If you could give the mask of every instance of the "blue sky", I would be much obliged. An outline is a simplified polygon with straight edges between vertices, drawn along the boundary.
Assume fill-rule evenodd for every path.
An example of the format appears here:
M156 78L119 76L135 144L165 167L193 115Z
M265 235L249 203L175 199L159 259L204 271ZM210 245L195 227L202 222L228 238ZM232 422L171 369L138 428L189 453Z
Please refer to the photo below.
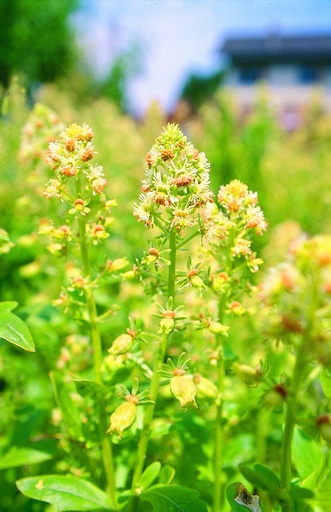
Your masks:
M75 18L75 22L83 36L84 47L88 48L91 62L100 74L107 70L115 55L137 43L141 49L141 73L130 82L130 95L133 112L142 115L152 100L156 99L166 111L173 106L188 75L192 72L208 73L220 67L220 56L218 50L226 37L230 35L244 35L263 34L277 31L281 33L331 33L331 0L82 0L82 10L80 15Z

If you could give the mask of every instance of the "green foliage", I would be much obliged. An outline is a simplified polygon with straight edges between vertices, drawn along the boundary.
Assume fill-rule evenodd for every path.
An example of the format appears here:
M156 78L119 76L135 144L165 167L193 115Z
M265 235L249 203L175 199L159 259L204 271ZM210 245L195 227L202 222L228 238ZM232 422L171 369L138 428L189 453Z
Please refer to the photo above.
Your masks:
M330 397L330 238L326 234L330 226L330 117L313 108L307 115L307 124L290 134L284 132L263 96L245 120L233 101L220 94L185 125L198 151L172 126L159 136L165 117L155 105L140 124L124 115L109 100L101 99L77 108L70 95L53 87L45 87L41 104L28 113L22 90L16 81L6 94L0 126L0 153L4 164L1 176L0 287L0 320L3 335L0 350L0 455L0 509L15 512L49 512L55 509L140 511L215 510L220 512L252 510L256 512L327 512L329 507L331 420ZM83 123L93 126L94 138L75 154ZM270 229L266 237L255 238L267 228L253 192L257 189ZM52 146L53 170L46 164L48 142L60 141ZM140 180L143 176L144 154L152 146L145 160L147 171L140 198ZM34 350L27 329L34 339L36 353L18 350L12 343ZM209 194L208 159L211 163L211 177L216 196ZM108 429L117 410L121 429ZM64 123L80 123L59 138ZM62 201L51 195L56 178ZM320 236L303 237L301 227L314 236L324 227ZM98 166L85 159L97 153ZM237 502L238 485L247 493ZM107 196L115 199L110 217ZM75 163L75 173L68 172L68 163ZM11 310L19 303L18 316ZM78 208L84 200L82 217Z
M51 378L54 390L55 398L64 418L65 424L68 431L71 436L79 441L83 441L82 425L79 411L72 398L73 393L76 391L74 383L69 385L63 381L63 376L53 371Z
M16 482L18 489L24 494L30 498L41 500L54 505L56 509L61 511L70 510L75 511L96 510L103 509L111 511L115 511L114 507L106 493L103 492L89 482L73 476L44 475L21 479Z
M189 76L182 90L181 94L181 98L187 101L194 111L197 111L206 100L208 100L212 97L222 84L222 80L224 73L223 71L218 71L207 76L199 74L193 74Z
M7 452L3 456L0 462L0 470L16 467L24 465L38 464L53 458L57 455L57 442L52 439L48 440L36 441L27 445L14 446Z
M192 510L192 508L197 512L207 512L206 504L201 500L200 500L196 491L179 486L167 486L157 485L150 488L139 496L139 500L150 502L153 506L155 512L188 512Z
M199 138L202 144L202 148L208 156L211 164L211 178L214 191L217 191L220 185L228 182L235 178L239 178L250 187L257 191L263 199L264 190L263 171L263 162L264 158L279 136L279 128L276 123L274 114L269 105L267 94L264 90L260 90L255 104L251 111L246 114L246 119L243 119L244 113L239 111L230 92L221 88L215 95L212 101L202 103L199 113Z
M323 459L319 465L315 469L303 482L304 487L313 491L315 495L313 501L323 512L327 512L329 504L328 499L331 483L331 463L330 450L324 455Z
M34 352L35 348L32 336L26 324L17 316L10 311L17 307L17 303L13 302L0 302L0 338L5 340L27 351Z
M131 49L124 52L115 59L107 76L100 81L99 85L95 84L99 94L103 97L107 98L113 102L122 112L126 112L130 110L130 102L128 94L128 83L130 79L139 74L140 70L139 64L140 56L140 50L138 46L133 46Z
M0 8L0 81L3 85L8 86L10 78L14 73L22 73L30 86L40 82L51 82L66 74L74 62L74 46L72 32L69 25L69 16L76 8L78 4L73 0L47 0L42 2L38 0L27 0L23 2L16 0L2 0Z
M142 491L144 491L149 488L154 481L158 476L161 470L161 463L157 461L155 461L155 462L151 464L144 470L138 483L138 485Z

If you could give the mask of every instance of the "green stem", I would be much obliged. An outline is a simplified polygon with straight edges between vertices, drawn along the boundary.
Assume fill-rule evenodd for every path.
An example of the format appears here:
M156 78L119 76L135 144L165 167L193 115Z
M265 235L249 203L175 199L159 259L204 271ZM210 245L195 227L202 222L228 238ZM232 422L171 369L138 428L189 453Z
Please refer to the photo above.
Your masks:
M175 292L176 260L176 241L177 235L175 230L171 230L169 234L170 259L170 262L168 278L168 300L171 296L173 299L173 308L175 303Z
M196 231L187 238L177 245L177 250L184 246L185 245L191 240L201 233L198 231Z
M284 431L283 435L281 456L280 469L280 480L282 488L288 496L291 484L291 470L292 448L292 441L299 403L300 394L302 393L302 383L307 367L308 357L307 359L308 348L311 344L311 333L314 331L316 319L315 315L318 305L318 287L316 277L313 273L310 283L311 287L309 302L309 307L307 311L307 325L304 333L302 336L301 341L296 348L295 361L291 381L290 392L286 410ZM281 503L282 512L291 512L293 509L289 496L284 503Z
M214 468L214 512L220 512L223 496L222 482L223 448L223 424L222 420L223 410L224 378L225 373L223 352L220 351L219 354L217 370L217 384L219 396L219 403L217 403L216 415L215 436Z
M159 372L160 367L163 362L166 350L168 338L168 334L164 334L160 343L159 343L157 355L154 363L153 374L151 381L149 399L154 402L154 403L147 406L144 423L138 447L134 472L132 482L132 492L134 494L143 471L151 429L151 425L154 417L155 405L157 399L160 375ZM135 510L135 503L132 509Z
M137 509L138 502L137 489L144 467L151 430L152 423L154 416L155 407L158 396L159 382L160 376L159 371L163 363L166 352L169 335L164 333L162 339L159 343L157 354L154 362L153 373L150 385L150 390L149 397L154 403L147 406L143 427L138 446L135 467L132 480L132 491L133 497L130 510L133 512ZM170 231L169 236L170 258L170 262L168 278L168 286L167 299L171 297L175 300L175 285L176 263L176 231Z
M281 486L284 491L289 492L291 483L291 452L293 435L299 401L300 389L306 365L306 359L305 352L306 340L304 338L300 346L298 347L292 376L290 392L289 398L287 404L281 454L280 473ZM287 501L281 504L282 512L290 512L292 509L291 502Z
M148 271L143 270L142 272L141 270L141 274L143 277L147 277L149 276L158 279L158 281L163 283L167 284L167 280L159 276L155 273Z
M89 319L90 331L93 353L93 362L95 379L100 385L102 382L101 372L102 354L102 345L100 333L98 328L97 315L97 310L90 282L91 278L90 273L90 263L88 247L86 240L86 222L84 217L80 217L78 221L79 236L79 240L81 256L83 277L87 280L86 297L86 301ZM106 487L107 491L113 502L116 506L115 472L114 469L114 462L110 440L106 433L107 427L105 413L105 405L104 400L101 400L98 408L99 420L99 431L101 446L103 464L107 482ZM77 185L77 192L79 192L79 185Z
M261 406L257 412L256 423L256 429L255 448L256 458L257 462L261 464L265 464L267 455L267 440L270 428L270 414L269 410Z
M223 417L223 404L224 384L225 370L222 337L221 335L217 335L216 342L218 354L217 369L217 385L219 397L216 407L215 443L214 462L214 512L220 512L223 499L222 473L223 459L223 449L224 437L222 415ZM222 322L223 320L227 299L227 295L225 292L222 296L219 302L219 321Z

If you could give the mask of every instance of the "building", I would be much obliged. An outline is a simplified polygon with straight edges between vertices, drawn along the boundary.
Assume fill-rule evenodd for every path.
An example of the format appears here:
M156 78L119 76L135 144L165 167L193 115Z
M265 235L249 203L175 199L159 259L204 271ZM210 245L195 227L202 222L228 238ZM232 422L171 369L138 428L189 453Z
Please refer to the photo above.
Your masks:
M313 88L318 87L321 92L322 100L327 108L331 110L331 35L300 35L285 36L275 33L262 37L228 38L222 46L221 51L228 63L228 70L226 76L225 84L235 91L241 103L248 104L254 101L257 87L251 87L261 82L267 85L273 100L282 107L287 108L296 107L307 102L311 96Z

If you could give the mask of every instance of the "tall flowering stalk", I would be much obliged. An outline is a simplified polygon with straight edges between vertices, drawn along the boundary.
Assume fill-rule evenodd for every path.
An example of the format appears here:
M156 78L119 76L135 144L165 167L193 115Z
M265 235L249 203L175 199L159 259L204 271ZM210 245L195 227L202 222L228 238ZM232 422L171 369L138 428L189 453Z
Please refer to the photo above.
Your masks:
M168 276L166 280L158 279L166 301L166 307L161 308L161 318L158 332L161 336L154 364L149 397L155 403L157 401L160 372L166 353L169 337L176 327L176 323L180 319L179 314L180 308L176 308L176 258L178 249L182 247L190 240L201 233L200 225L199 210L212 200L213 195L209 188L209 165L204 154L195 149L187 140L177 125L169 124L153 146L146 156L147 167L139 202L134 205L133 212L138 221L144 222L147 228L158 227L161 232L159 239L159 248L153 245L143 259L138 270L142 276L150 274L149 269L152 264L157 268L163 265L168 265ZM132 487L133 494L138 491L137 487L144 465L154 412L155 405L151 405L147 410L142 433L138 448L137 459L133 476ZM175 374L179 380L173 387L178 398L184 406L188 401L183 397L186 377ZM132 506L134 511L136 506L135 499ZM190 381L190 388L196 386ZM162 252L161 247L166 247Z
M221 508L224 497L222 485L222 468L224 437L223 426L224 422L223 417L225 362L223 343L224 335L228 336L228 326L224 325L229 314L238 315L246 313L240 301L245 292L249 291L250 287L249 280L244 278L244 272L247 268L253 273L257 271L262 261L251 248L251 232L261 236L267 227L263 213L258 204L258 198L256 193L249 191L247 186L238 180L233 180L227 185L221 186L218 192L217 203L209 203L203 213L204 223L204 238L210 242L210 252L216 264L215 271L211 273L210 287L217 297L218 307L218 324L223 327L214 330L216 342L212 357L217 370L216 380L219 398L216 402L215 436L214 471L214 511L218 512Z
M280 465L280 482L283 499L279 501L283 512L290 512L293 508L293 498L291 494L292 474L292 444L294 429L300 418L301 424L304 412L303 395L312 366L331 367L331 333L330 324L331 302L330 298L331 288L331 238L327 236L317 236L310 239L303 236L292 243L288 260L270 271L262 286L261 297L267 306L265 322L265 330L269 336L283 341L292 353L294 362L288 385L285 389L286 406ZM331 420L330 416L320 412L317 418L306 420L310 424L310 430L330 442L329 427Z
M91 261L92 248L109 237L109 227L112 222L110 207L114 205L113 201L107 199L104 190L107 183L102 167L92 163L95 153L93 142L93 133L90 127L86 125L80 126L72 123L60 136L58 142L50 142L49 147L48 160L55 175L46 183L45 197L58 199L64 208L66 218L63 224L55 226L52 222L41 225L41 232L48 235L50 239L49 250L53 253L59 255L66 255L69 248L79 247L79 254L70 271L69 284L63 288L59 298L54 301L54 305L86 309L92 347L93 357L94 378L98 385L102 383L101 369L102 357L102 343L99 329L97 308L94 296L94 290L101 276L92 266ZM101 448L104 468L107 482L107 490L115 503L114 467L111 446L109 438L106 434L105 411L105 405L102 399L99 405L99 419ZM106 265L103 271L108 271Z

